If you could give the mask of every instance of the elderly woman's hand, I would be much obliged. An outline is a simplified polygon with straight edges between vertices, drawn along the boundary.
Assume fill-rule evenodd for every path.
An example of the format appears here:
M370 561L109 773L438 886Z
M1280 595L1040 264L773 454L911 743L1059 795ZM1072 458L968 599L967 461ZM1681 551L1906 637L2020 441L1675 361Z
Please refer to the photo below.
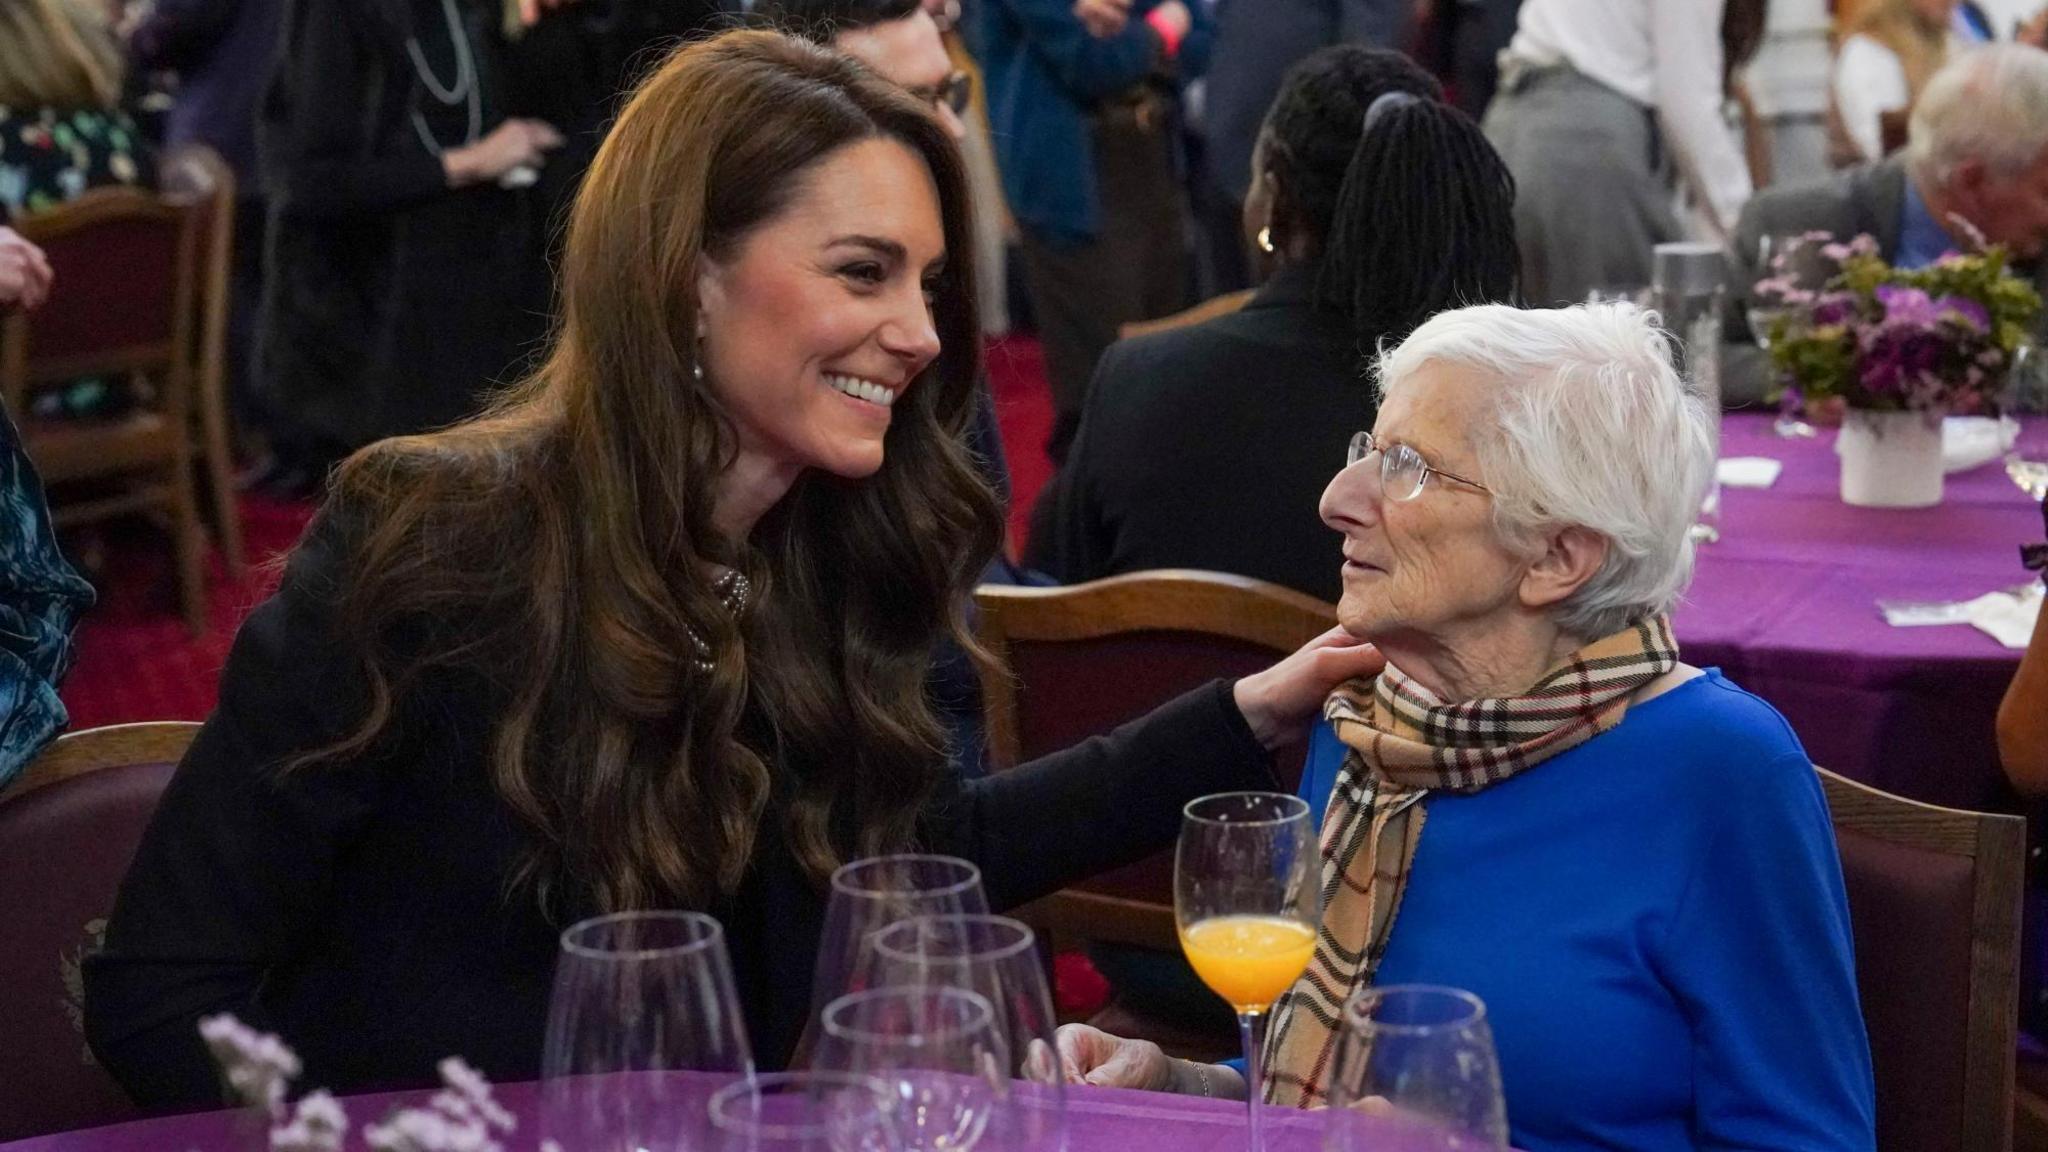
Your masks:
M1087 1025L1076 1024L1059 1027L1055 1039L1063 1078L1070 1084L1157 1091L1240 1100L1244 1095L1243 1077L1227 1066L1201 1064L1169 1057L1154 1042L1121 1038Z
M1239 680L1234 687L1234 698L1250 729L1264 747L1274 749L1299 741L1320 706L1334 688L1348 680L1377 675L1386 663L1376 648L1336 626L1270 668Z
M1087 1025L1071 1024L1057 1029L1055 1040L1062 1075L1068 1083L1166 1092L1171 1086L1171 1060L1156 1043L1122 1038Z

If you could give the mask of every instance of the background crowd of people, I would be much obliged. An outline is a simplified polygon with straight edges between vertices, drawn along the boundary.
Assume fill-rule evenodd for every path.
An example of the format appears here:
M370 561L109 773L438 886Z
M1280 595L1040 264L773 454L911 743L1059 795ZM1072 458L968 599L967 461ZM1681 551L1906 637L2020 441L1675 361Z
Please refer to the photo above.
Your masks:
M1759 0L113 0L0 0L0 219L24 223L104 186L156 187L158 155L195 144L218 151L235 179L228 366L243 485L321 507L273 594L241 628L215 711L166 793L83 980L91 1049L136 1101L196 1107L217 1087L194 1021L226 1007L291 1034L325 1083L342 1090L414 1082L451 1050L500 1077L532 1078L556 936L565 919L656 905L712 909L725 924L759 1055L777 1067L799 1048L826 876L851 855L927 845L978 861L997 904L1014 905L1164 846L1192 796L1270 786L1269 752L1309 741L1303 797L1346 850L1324 922L1342 940L1281 1003L1270 1099L1321 1101L1336 983L1448 979L1495 1004L1517 1143L1537 1148L1870 1147L1875 1106L1840 873L1813 765L1773 705L1681 660L1668 618L1693 573L1693 523L1715 462L1714 415L1679 375L1671 341L1630 297L1650 284L1653 247L1686 237L1723 245L1738 299L1769 236L1866 233L1902 268L1988 241L2048 288L2048 13L1990 13L1971 0L1874 0L1837 14L1828 172L1777 173L1746 77L1769 27ZM1334 605L1339 628L1262 673L1190 692L1109 738L987 773L970 595L978 583L1065 583L1167 567L1251 575ZM141 401L120 379L50 383L1 420L0 493L22 539L0 541L0 785L62 726L66 636L93 593L62 556L13 421L102 421ZM1045 358L1051 476L1025 539L1003 540L1012 484L982 341L1012 325L1034 332ZM1068 1032L1063 1054L1127 1087L1253 1090L1227 1069L1187 1071L1141 1041ZM54 272L37 248L0 226L0 310L37 308ZM1765 370L1737 299L1722 354L1731 402L1760 397ZM1552 916L1589 870L1623 878ZM1554 693L1595 701L1559 722Z

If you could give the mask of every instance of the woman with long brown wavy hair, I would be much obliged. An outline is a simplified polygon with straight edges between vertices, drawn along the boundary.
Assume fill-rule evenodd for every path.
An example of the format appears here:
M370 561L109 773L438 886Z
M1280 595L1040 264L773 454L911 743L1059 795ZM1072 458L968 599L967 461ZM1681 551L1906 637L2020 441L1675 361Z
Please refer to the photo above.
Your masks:
M102 1062L145 1104L199 1104L217 1091L194 1021L227 1009L294 1042L313 1082L340 1090L430 1080L436 1059L459 1052L499 1079L534 1075L559 928L591 912L660 907L704 908L723 920L761 1064L784 1063L803 1025L828 873L847 858L916 845L974 857L997 904L1013 904L1170 842L1187 797L1264 781L1266 748L1298 729L1329 687L1377 660L1369 649L1315 645L1264 674L1195 692L1109 738L981 781L952 779L922 682L936 642L962 627L969 587L996 546L1000 518L962 443L978 365L967 199L957 149L926 107L841 56L770 33L746 31L684 48L648 80L623 113L577 200L562 269L563 311L551 358L521 387L474 423L370 448L348 462L277 593L245 624L223 678L221 701L163 799L87 977L87 1033Z

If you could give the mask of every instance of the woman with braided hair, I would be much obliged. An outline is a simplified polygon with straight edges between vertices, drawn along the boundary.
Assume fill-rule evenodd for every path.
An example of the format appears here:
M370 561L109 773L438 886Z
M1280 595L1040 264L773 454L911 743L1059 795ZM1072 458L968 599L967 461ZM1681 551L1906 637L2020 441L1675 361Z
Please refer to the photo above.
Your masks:
M1242 310L1194 326L1119 342L1102 359L1074 451L1047 497L1030 541L1029 563L1069 583L1153 567L1195 567L1249 575L1334 601L1340 589L1328 556L1328 531L1313 515L1315 500L1343 451L1343 433L1373 409L1363 364L1382 340L1395 340L1434 313L1463 304L1514 300L1518 262L1512 220L1513 187L1505 168L1472 120L1443 102L1438 83L1405 55L1381 49L1345 45L1320 50L1294 67L1259 132L1245 212L1245 231L1273 266L1270 279Z
M1321 517L1343 536L1341 627L1381 649L1385 670L1333 692L1312 741L1301 794L1321 816L1320 935L1306 972L1271 1010L1263 1099L1305 1109L1330 1102L1349 999L1366 988L1419 983L1459 987L1479 996L1496 1042L1512 1146L1534 1152L1727 1149L1868 1152L1874 1145L1874 1075L1854 977L1848 909L1825 800L1815 770L1783 717L1718 673L1682 664L1668 616L1693 572L1689 528L1714 462L1711 414L1682 384L1655 315L1625 304L1538 311L1486 305L1439 314L1378 360L1379 412L1321 498ZM1095 1084L1245 1095L1238 1073L1165 1059L1157 1047L1074 1025L1057 1037L1068 1076Z

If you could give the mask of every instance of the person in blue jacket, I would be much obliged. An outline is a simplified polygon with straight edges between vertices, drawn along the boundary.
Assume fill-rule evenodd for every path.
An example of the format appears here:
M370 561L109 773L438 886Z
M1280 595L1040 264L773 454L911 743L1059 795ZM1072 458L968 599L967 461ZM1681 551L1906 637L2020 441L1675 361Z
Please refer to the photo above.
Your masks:
M1714 460L1711 416L1680 382L1655 314L1620 303L1540 312L1488 305L1439 314L1378 362L1382 407L1321 499L1323 519L1343 535L1342 628L1381 649L1385 671L1339 689L1327 702L1302 791L1321 816L1324 910L1309 970L1274 1007L1267 1027L1265 1100L1305 1108L1329 1102L1345 1001L1367 986L1424 983L1465 988L1483 1000L1496 1042L1513 1146L1531 1151L1723 1149L1868 1152L1875 1144L1872 1064L1856 988L1848 908L1825 800L1809 758L1781 715L1718 673L1681 664L1668 616L1693 571L1691 527ZM1075 1026L1058 1037L1068 1076L1093 1084L1245 1095L1238 1072L1168 1060L1154 1046Z
M1175 143L1179 84L1205 70L1214 32L1203 4L1180 0L985 0L974 7L973 45L984 72L991 123L1005 195L1020 232L1024 276L1045 354L1056 414L1047 449L1056 462L1063 460L1079 421L1094 364L1125 323L1169 314L1185 304L1187 272L1185 195L1176 168Z

